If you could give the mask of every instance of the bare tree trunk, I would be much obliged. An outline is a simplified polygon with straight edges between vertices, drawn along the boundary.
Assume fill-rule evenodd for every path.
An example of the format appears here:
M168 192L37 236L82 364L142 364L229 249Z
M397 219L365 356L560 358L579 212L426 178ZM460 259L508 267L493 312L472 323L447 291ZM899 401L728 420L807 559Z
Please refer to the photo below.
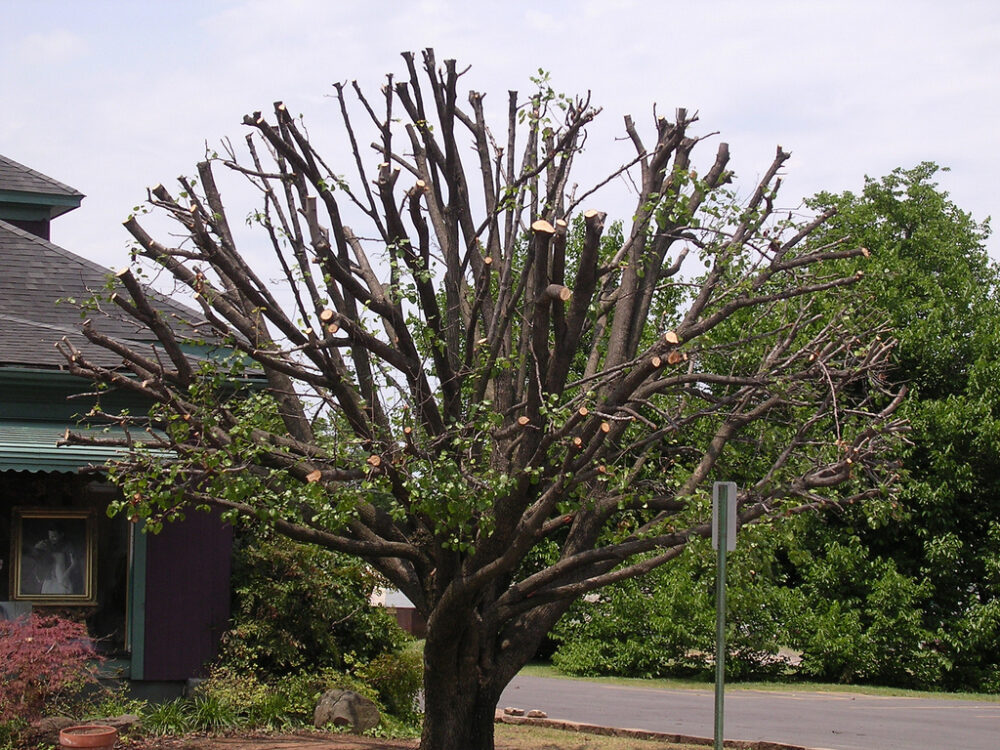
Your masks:
M496 706L506 681L499 678L491 651L494 639L487 637L480 625L462 627L453 621L442 628L429 628L424 654L424 680L425 710L420 750L494 750L493 727Z
M494 724L495 710L499 696L483 690L468 692L456 690L453 684L449 684L449 676L441 674L435 677L425 676L425 693L432 701L426 705L420 746L421 750L494 750Z

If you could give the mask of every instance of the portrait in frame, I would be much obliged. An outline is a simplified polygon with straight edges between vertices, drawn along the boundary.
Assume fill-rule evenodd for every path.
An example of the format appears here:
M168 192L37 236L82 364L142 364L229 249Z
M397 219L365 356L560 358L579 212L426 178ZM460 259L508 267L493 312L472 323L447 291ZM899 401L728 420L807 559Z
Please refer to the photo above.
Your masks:
M37 605L87 605L96 603L96 517L93 511L83 510L20 507L13 509L10 596L13 601L29 601Z

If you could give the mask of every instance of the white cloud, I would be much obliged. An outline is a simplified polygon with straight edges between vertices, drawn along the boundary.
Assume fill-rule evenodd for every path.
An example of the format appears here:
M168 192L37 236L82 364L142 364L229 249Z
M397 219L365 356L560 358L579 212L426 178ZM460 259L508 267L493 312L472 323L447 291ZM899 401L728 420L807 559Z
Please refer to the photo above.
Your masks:
M59 28L48 31L31 33L25 36L10 49L10 58L22 65L57 66L80 62L90 51L90 46L84 38L66 29Z
M544 32L548 31L551 32L558 28L556 19L552 14L543 12L536 9L530 9L525 12L524 16L527 26L532 29Z
M983 3L879 2L636 2L632 0L466 1L434 0L357 3L316 0L177 0L168 4L75 3L9 3L0 36L5 75L0 81L0 99L8 104L0 124L2 151L88 193L84 207L58 222L56 240L111 264L118 262L123 239L116 224L143 195L143 186L192 170L207 141L242 136L241 115L281 99L306 116L312 135L329 150L338 137L331 83L357 78L367 92L377 92L387 71L407 77L399 52L434 46L440 61L450 56L473 66L462 83L485 93L488 113L504 117L508 89L530 90L529 78L539 67L551 72L553 87L568 94L593 90L593 101L605 108L582 161L595 174L628 156L630 144L618 141L623 113L632 113L641 126L650 127L653 102L669 117L679 105L700 112L699 132L723 131L700 157L709 160L719 139L731 142L735 169L748 180L766 168L778 143L793 152L786 181L788 202L819 189L859 188L863 177L932 158L954 167L946 182L958 203L980 217L996 212L999 197L993 176L1000 170L1000 80L1000 7Z

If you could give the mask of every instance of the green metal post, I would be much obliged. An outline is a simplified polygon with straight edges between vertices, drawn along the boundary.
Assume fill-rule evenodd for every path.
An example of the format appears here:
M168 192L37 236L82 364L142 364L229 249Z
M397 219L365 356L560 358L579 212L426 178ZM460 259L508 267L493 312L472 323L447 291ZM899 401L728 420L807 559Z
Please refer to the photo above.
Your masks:
M715 711L714 750L722 750L724 739L724 688L725 666L726 576L726 558L728 541L729 487L723 484L719 488L717 539L717 594L716 598L717 616L717 633L715 679Z
M142 530L144 522L135 524L129 524L129 532L131 536L130 552L129 593L127 608L128 647L131 654L130 677L134 680L144 680L145 642L146 578L147 570L147 534Z

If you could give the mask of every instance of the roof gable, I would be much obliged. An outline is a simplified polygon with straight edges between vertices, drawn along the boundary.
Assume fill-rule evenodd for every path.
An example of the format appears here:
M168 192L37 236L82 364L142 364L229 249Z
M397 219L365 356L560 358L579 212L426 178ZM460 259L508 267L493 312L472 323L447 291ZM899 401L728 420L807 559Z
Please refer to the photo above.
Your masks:
M83 194L73 188L4 156L0 155L0 218L12 219L53 218L78 207L83 199Z

